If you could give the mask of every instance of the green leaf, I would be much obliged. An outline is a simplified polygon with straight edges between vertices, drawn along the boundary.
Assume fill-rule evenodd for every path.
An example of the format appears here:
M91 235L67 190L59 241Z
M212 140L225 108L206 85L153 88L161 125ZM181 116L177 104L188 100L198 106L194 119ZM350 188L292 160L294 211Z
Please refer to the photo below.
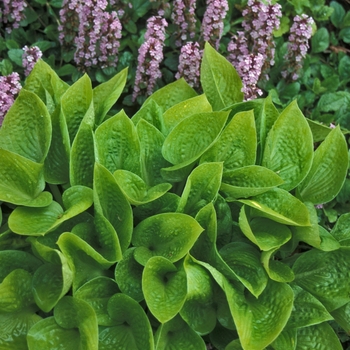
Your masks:
M141 265L135 260L134 255L135 247L131 247L123 253L123 259L116 264L115 273L115 279L120 289L124 294L129 296L138 302L143 301L144 297L142 289L142 280L143 266Z
M345 56L339 61L338 72L339 70L339 75L341 80L349 80L350 78L349 70L350 68L350 58L349 56Z
M185 301L187 293L187 280L185 271L181 266L177 267L167 259L161 256L154 256L147 261L142 276L142 288L147 306L154 316L162 323L168 322L171 319L180 311Z
M209 43L206 43L203 55L201 67L200 78L203 89L208 99L212 106L214 111L218 111L235 103L241 102L243 101L242 82L238 74L231 63L218 53L215 49L211 47Z
M143 180L137 175L126 170L116 170L113 175L121 190L131 205L139 205L151 202L164 195L168 191L169 191L172 185L168 183L164 183L151 187L147 186Z
M182 194L177 211L185 213L194 217L200 209L209 203L214 201L217 195L220 186L223 168L223 163L204 163L195 168L189 176Z
M275 172L264 167L252 165L225 172L223 175L222 182L220 190L226 193L229 197L236 198L246 198L264 193L273 188L281 185L285 182Z
M262 165L275 172L285 181L280 187L288 191L296 187L305 177L308 173L312 164L313 146L313 138L309 126L302 113L294 100L288 107L282 111L269 133L267 137L262 161Z
M21 311L29 307L34 304L34 300L32 290L32 275L27 271L23 269L15 269L6 276L2 281L0 285L0 313L7 312L16 312Z
M97 318L98 325L106 326L110 326L114 323L108 313L107 306L109 299L115 294L119 292L118 286L114 280L103 276L99 276L89 281L82 286L74 293L74 297L83 300L89 304L93 308Z
M344 305L350 301L350 281L348 277L350 265L350 257L348 248L341 248L335 251L325 252L313 249L302 254L296 261L293 267L295 275L295 283L299 286L313 295L322 302L328 311L332 311Z
M182 78L172 83L168 84L155 92L145 101L143 106L147 105L151 100L152 100L158 104L164 112L176 104L191 98L197 96L197 94L193 88Z
M170 165L172 165L163 158L161 151L163 143L165 138L161 132L154 126L145 120L141 119L138 123L136 128L140 142L141 154L141 168L142 176L144 180L149 186L153 186L164 183L164 180L161 175L161 169Z
M135 125L135 126L143 119L155 127L160 131L163 132L164 127L163 114L162 109L152 98L147 104L142 106L133 116L131 119Z
M173 129L166 138L163 145L162 152L164 158L173 164L178 165L182 163L190 164L199 158L216 140L224 126L228 116L228 112L211 112L209 113L198 113L190 116L183 120L178 124Z
M136 301L126 295L119 293L111 297L107 306L109 315L113 321L113 327L108 327L101 331L99 335L99 345L98 349L103 350L125 349L146 350L154 350L154 343L152 331L148 318L143 309Z
M36 270L34 274L32 283L35 302L45 312L49 312L57 303L69 290L72 284L73 276L68 264L67 260L63 254L56 249L53 249L39 242L38 239L30 238L27 240L32 243L32 248L36 255L41 257L46 262Z
M41 320L41 317L36 314L32 309L26 309L20 312L6 313L0 313L0 348L2 349L11 350L28 349L27 340L27 333L32 327L36 323Z
M185 257L184 266L187 278L187 295L186 300L180 312L181 316L193 330L202 335L211 333L215 327L216 323L216 302L214 299L214 281L206 269L192 261L189 257Z
M32 92L22 89L19 95L11 107L6 116L0 129L0 148L5 149L9 151L20 155L38 163L42 163L48 152L51 140L51 134L52 128L49 114L43 102Z
M322 303L309 293L301 288L295 285L291 285L295 295L293 311L292 310L291 316L287 324L286 328L301 328L306 327L328 321L333 319Z
M130 244L133 227L133 216L131 206L121 190L112 174L105 168L97 163L96 162L94 173L94 200L95 212L104 217L113 228L116 234L116 238L109 237L113 241L118 240L118 246L120 243L120 248L122 252L128 248ZM107 233L103 239L107 239ZM109 235L114 235L111 231ZM101 226L98 230L102 230ZM102 231L100 235L104 235Z
M42 192L45 186L43 175L43 165L34 162L26 158L3 149L0 149L0 180L0 200L6 202L18 205L23 205L35 207L43 207L49 205L52 201L52 195L48 192Z
M337 220L334 227L332 229L330 233L342 246L350 246L350 213L346 213L346 214L341 215Z
M31 235L38 236L47 234L50 231L57 227L63 222L83 212L91 206L93 202L92 195L92 190L86 187L80 186L74 186L67 189L64 193L62 198L66 209L65 212L58 202L53 201L50 205L41 208L17 207L11 214L8 222L10 227L13 232L24 235Z
M309 226L310 224L309 213L307 207L299 200L283 189L275 188L256 196L248 200L238 200L242 203L254 208L259 215L255 215L268 218L274 221L284 224L295 226Z
M80 335L78 329L74 328L67 329L59 326L55 320L54 316L48 317L38 322L33 326L29 329L27 336L28 350L41 350L49 347L58 349L63 346L65 350L74 350L79 349L80 345Z
M279 282L289 282L293 281L295 277L293 272L289 266L280 261L273 258L274 254L278 249L279 247L275 248L270 249L272 250L262 252L261 261L269 277L273 280Z
M311 43L312 53L319 53L324 51L329 47L330 41L329 34L328 30L324 27L319 28L317 31L311 38Z
M343 306L331 312L331 314L338 325L339 325L344 329L346 333L349 333L350 329L350 302Z
M346 141L339 127L339 126L332 130L321 145L315 151L311 168L307 176L297 189L304 201L309 201L315 204L319 204L331 201L339 192L344 182L347 173L348 165L348 151Z
M271 344L272 348L275 350L295 350L295 348L297 340L297 329L284 329L275 340Z
M266 287L268 281L268 277L260 261L260 254L258 250L249 244L241 242L233 242L224 246L219 252L222 258L233 271L243 285L257 298L259 297Z
M163 115L165 132L163 133L167 134L179 123L184 119L194 114L198 113L199 109L203 113L212 112L212 108L205 95L204 94L196 96L181 102L173 106L166 111Z
M157 330L155 336L155 344L157 350L184 350L182 349L191 350L205 350L206 346L203 340L186 322L182 320L180 316L177 316L168 322L161 325Z
M350 30L349 26L344 28L339 32L339 39L340 39L346 43L349 44L350 42Z
M144 220L136 226L133 233L132 242L136 248L134 257L137 261L143 265L153 256L162 256L168 259L172 262L176 262L186 255L203 230L196 220L186 214L178 213L165 213L152 216Z
M224 161L224 172L238 168L255 164L256 158L257 138L255 125L254 114L252 110L237 113L227 125L213 146L208 151L204 153L201 159L201 162L207 162Z
M92 188L93 186L93 175L95 159L95 142L92 127L88 122L85 122L85 118L81 123L72 145L70 156L70 182L72 186L80 185Z
M330 7L334 9L334 10L331 15L330 19L333 25L337 28L341 28L343 20L345 15L345 11L342 5L335 1L331 1L330 3Z
M65 117L68 128L69 135L71 144L72 143L78 131L81 122L89 109L93 108L93 104L92 97L93 93L92 88L91 81L87 74L84 74L81 78L72 85L67 90L63 95L61 101L62 111Z
M140 160L140 141L139 141L136 129L133 123L128 117L123 110L113 117L108 119L97 128L95 135L96 139L97 157L98 161L112 173L117 170L122 169L130 171L141 177Z
M297 341L296 350L309 349L315 349L326 350L330 349L335 350L342 350L343 348L336 333L334 331L332 327L327 323L322 323L317 325L303 328L299 329L297 333Z
M104 119L110 109L116 102L120 96L125 86L127 77L128 69L126 68L104 83L100 84L93 89L93 99L96 122L96 125L100 125Z
M239 225L242 231L247 238L259 247L260 250L265 251L280 247L291 239L292 235L291 231L287 226L274 221L267 218L261 217L255 217L251 218L250 211L249 207L244 205L241 209L239 219Z
M69 172L70 150L70 144L68 130L63 113L62 114L60 104L51 115L52 131L52 135L51 142L47 157L45 158L44 165L44 174L46 182L53 184L63 184L69 182Z
M80 337L80 347L87 350L91 349L92 350L97 348L98 344L98 330L97 319L93 309L88 303L80 299L75 298L68 296L61 299L54 310L54 316L55 320L59 326L70 329L73 328L78 328Z
M331 130L330 128L316 121L310 119L306 119L308 123L312 133L314 142L319 142L324 140Z

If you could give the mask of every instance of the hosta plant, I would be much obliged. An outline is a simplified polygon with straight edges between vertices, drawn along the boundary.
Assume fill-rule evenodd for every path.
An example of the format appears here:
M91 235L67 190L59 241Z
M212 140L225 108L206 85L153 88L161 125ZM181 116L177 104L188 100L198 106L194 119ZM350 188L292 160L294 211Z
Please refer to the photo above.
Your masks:
M318 225L315 205L332 200L338 193L345 179L348 164L347 145L339 127L332 129L306 120L295 101L279 112L269 98L243 102L242 83L232 66L207 43L201 67L201 81L204 93L199 95L182 79L166 86L149 97L135 115L129 116L122 110L115 115L108 114L123 90L127 74L125 69L107 82L93 88L86 74L71 86L66 85L43 60L37 63L0 128L0 283L0 349L60 349L204 350L208 342L218 349L273 350L312 349L341 349L340 342L328 321L334 320L348 332L350 328L350 247L349 215L345 213L331 232Z

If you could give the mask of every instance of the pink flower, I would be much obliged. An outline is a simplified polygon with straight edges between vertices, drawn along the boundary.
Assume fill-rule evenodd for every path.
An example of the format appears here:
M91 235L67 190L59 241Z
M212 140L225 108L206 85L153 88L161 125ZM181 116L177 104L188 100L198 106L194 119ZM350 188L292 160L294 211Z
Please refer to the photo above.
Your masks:
M3 8L2 19L3 23L7 24L6 28L6 32L11 33L12 29L19 28L19 22L25 18L24 11L27 6L27 3L23 0L3 0ZM0 18L0 24L1 22L1 16Z
M34 68L35 63L42 57L42 53L40 49L36 46L29 48L28 46L24 46L23 50L24 52L22 58L22 64L25 69L25 75L28 76L33 68Z

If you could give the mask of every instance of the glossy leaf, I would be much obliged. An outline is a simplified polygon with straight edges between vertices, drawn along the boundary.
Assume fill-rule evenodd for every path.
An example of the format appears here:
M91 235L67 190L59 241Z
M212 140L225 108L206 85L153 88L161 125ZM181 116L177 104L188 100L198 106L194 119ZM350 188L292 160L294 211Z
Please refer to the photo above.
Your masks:
M124 349L147 350L154 350L154 341L151 326L145 313L141 306L133 299L123 294L119 293L111 297L107 306L109 315L113 321L113 327L108 327L101 331L99 335L99 345L98 349L103 350L113 350L119 348Z
M50 205L41 208L17 207L11 214L9 218L9 225L12 231L19 234L39 236L44 235L58 226L65 221L83 212L91 206L93 202L92 197L92 190L83 186L73 186L66 190L63 195L63 199L66 210L64 210L58 203L53 201Z
M34 298L37 305L45 312L50 312L57 302L70 290L73 278L73 274L68 265L68 262L64 255L58 250L54 249L42 244L35 238L27 239L31 242L33 250L46 262L36 270L34 274L32 283Z
M238 200L242 203L255 209L259 214L259 216L266 217L277 222L284 224L296 226L308 226L310 225L308 208L299 200L283 189L275 188L264 193L246 200Z
M186 162L186 164L193 162L201 156L216 140L223 128L228 116L228 112L211 112L209 113L200 113L194 114L186 118L176 125L166 138L163 145L162 152L164 158L173 164L176 165Z
M181 317L187 322L193 330L202 335L211 333L215 327L216 323L216 302L214 299L214 282L212 278L205 268L191 261L191 259L187 257L184 262L184 268L186 273L188 284L186 300L180 312Z
M186 213L194 217L200 209L209 203L214 201L218 193L220 186L223 168L223 163L204 163L195 168L191 173L188 178L179 203L177 211Z
M32 281L32 275L27 271L23 269L15 269L6 276L2 281L0 285L0 312L14 312L21 311L29 307L34 304L34 300L31 287Z
M335 225L331 231L332 236L343 246L349 246L350 244L350 213L346 213L346 214L341 215L336 222Z
M187 291L187 280L185 271L181 266L177 267L167 259L161 256L154 256L147 261L142 276L142 288L148 308L157 319L162 323L168 322L170 320L180 311L186 299Z
M81 122L88 111L93 108L92 97L93 93L92 90L91 81L87 74L85 74L71 86L67 90L63 95L61 101L61 106L63 114L64 114L68 129L70 141L72 143L78 131Z
M203 230L196 220L186 214L178 213L165 213L152 216L144 220L136 226L133 233L132 244L137 247L134 254L136 260L143 265L153 256L162 256L168 259L172 262L176 262L186 255Z
M116 283L113 279L102 276L99 276L89 281L83 285L74 293L74 297L83 300L89 304L93 308L97 318L98 325L107 326L113 325L113 321L110 317L108 313L107 306L109 299L115 294L119 292L119 289Z
M268 277L260 261L260 254L258 250L249 244L241 242L233 242L224 246L219 252L222 258L233 271L237 277L250 292L257 298L264 290L268 281Z
M226 126L214 145L206 152L205 152L201 158L201 162L213 162L224 161L224 172L236 169L245 166L254 165L256 160L257 136L253 110L236 113L234 116Z
M317 250L311 250L302 254L297 260L293 266L293 270L295 274L295 283L299 286L313 295L323 303L328 311L332 311L344 305L350 301L350 281L349 277L350 263L349 248L341 248L335 251L324 252Z
M229 196L233 198L246 198L264 193L273 188L282 185L284 182L276 173L264 167L254 165L247 166L230 171L224 173L220 190L224 192Z
M333 319L322 303L309 293L296 285L291 285L295 296L294 303L294 307L289 320L287 324L286 328L300 328L307 327L311 325L319 324Z
M144 103L145 106L152 100L156 102L160 106L164 112L176 104L191 98L197 96L197 94L193 88L182 78L180 78L174 82L169 84L154 92Z
M115 279L122 293L129 296L138 302L143 301L144 297L142 289L142 275L144 267L135 260L134 255L135 247L131 247L125 251L123 255L123 259L117 263L115 270Z
M95 113L96 123L98 126L103 121L111 107L113 106L120 96L124 88L126 81L128 70L129 69L125 68L108 81L100 84L93 89L93 101Z
M209 43L206 43L203 55L201 67L200 78L203 89L214 110L217 111L229 106L235 103L242 102L243 98L242 87L242 83L241 79L231 63L218 53L215 49L211 47Z
M163 115L164 122L165 134L167 134L178 124L183 120L188 117L194 114L198 113L199 109L203 113L208 112L212 112L212 108L205 95L204 94L196 96L181 102L173 106L166 111Z
M341 344L337 335L332 328L328 323L323 323L316 325L299 329L297 333L297 341L296 350L311 349L330 350L328 349L337 350L342 350L343 348Z
M145 204L151 202L164 195L168 191L169 191L172 185L168 183L162 183L152 187L147 186L141 178L135 174L125 170L117 170L113 175L121 190L131 205L140 205Z
M348 151L345 139L338 126L330 132L322 144L316 149L310 171L305 179L298 188L300 194L304 201L309 201L315 204L319 204L327 202L331 200L337 195L341 188L346 176L348 165Z
M272 249L268 251L264 251L261 256L261 261L267 273L272 280L279 282L289 282L293 281L295 277L293 272L289 266L282 262L274 259L274 254L278 249L278 247Z
M92 129L93 121L89 122L85 122L85 117L78 130L72 145L70 157L70 182L72 186L80 185L92 188L93 186L93 172L95 160L95 145L93 131Z
M133 219L131 207L111 173L105 168L97 163L95 164L94 179L94 204L96 213L97 213L108 221L103 223L97 220L97 227L106 240L108 236L113 236L113 232L103 226L104 225L111 225L117 234L117 238L119 241L121 251L125 251L129 246L133 228ZM111 233L102 233L105 229ZM113 241L116 239L111 237L109 238Z
M313 140L311 132L307 122L305 118L295 102L292 102L289 106L285 108L276 121L269 133L267 137L262 161L262 165L274 171L285 181L280 187L288 191L296 187L306 176L311 168L313 153Z
M136 127L137 125L142 119L146 121L162 132L164 131L164 125L162 108L152 99L150 99L150 100L147 104L142 106L133 116L131 119L133 123L134 123Z
M296 345L297 341L297 329L284 329L271 345L271 347L275 350L295 350Z
M141 176L140 163L140 144L135 126L125 113L123 110L121 112L103 122L96 130L95 134L96 140L97 156L98 162L108 169L112 173L119 169L127 170Z
M64 115L63 115L60 104L51 115L52 133L51 143L49 149L48 154L44 162L44 173L45 179L48 183L57 184L69 183L69 172L70 150L70 143L68 130Z
M3 149L0 149L0 176L1 180L0 185L0 200L6 202L18 205L24 205L34 207L44 207L48 205L52 202L52 195L47 192L42 192L45 186L43 175L43 165L34 162L26 158Z
M242 231L247 238L252 242L258 246L261 250L265 251L282 246L284 244L290 240L292 236L290 229L285 225L279 223L264 217L257 217L251 218L250 213L250 208L244 205L241 209L239 219L239 225Z
M182 320L179 315L168 322L164 324L160 325L156 332L155 337L155 350L182 350L184 349L189 350L205 350L206 346L203 340L186 322Z
M165 167L172 165L163 158L161 151L163 143L165 138L162 133L149 123L144 120L140 120L136 127L138 135L140 140L141 152L141 160L142 164L141 169L142 177L149 186L153 186L164 183L164 180L161 175L161 169Z
M42 163L48 152L51 140L52 126L50 116L45 105L37 95L22 88L17 98L6 115L0 129L0 148L4 149L17 154L37 163Z

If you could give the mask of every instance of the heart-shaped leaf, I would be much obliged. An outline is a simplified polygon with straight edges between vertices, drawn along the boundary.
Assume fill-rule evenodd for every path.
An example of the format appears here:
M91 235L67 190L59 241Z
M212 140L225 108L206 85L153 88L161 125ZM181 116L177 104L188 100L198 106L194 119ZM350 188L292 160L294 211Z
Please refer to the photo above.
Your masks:
M154 343L152 331L148 318L141 306L136 301L124 294L119 293L111 297L107 306L109 315L113 321L113 327L108 327L101 331L99 335L99 345L98 349L105 350L113 350L117 348L125 349L146 350L154 350Z
M220 186L223 168L223 163L204 163L195 168L189 176L182 194L177 211L186 213L194 217L200 209L209 203L214 201L218 193Z
M161 175L161 169L165 167L172 165L163 158L161 151L163 143L165 138L162 133L158 130L152 125L146 121L142 119L137 125L136 129L140 140L141 152L142 165L141 170L143 179L149 186L153 186L159 184L164 183L164 180Z
M242 84L241 79L231 63L218 53L215 49L211 47L209 43L206 43L203 55L201 67L200 78L203 89L210 103L215 111L221 110L231 105L243 101Z
M155 346L156 350L164 350L168 349L177 350L205 350L206 346L203 340L186 322L182 320L180 316L177 316L168 322L161 325L156 332L155 337Z
M94 309L97 319L98 325L105 326L109 326L113 325L113 321L110 317L107 310L107 305L110 298L116 293L120 292L118 286L114 280L103 276L99 276L89 281L82 286L74 293L74 297L85 301Z
M196 220L186 214L178 213L165 213L152 216L144 220L136 226L133 233L132 242L136 249L134 255L135 259L144 266L148 260L153 256L163 256L172 262L176 262L186 255L203 230Z
M17 98L7 113L0 129L0 148L4 149L22 156L37 163L43 163L47 155L50 146L52 129L50 116L46 107L37 95L22 88Z
M136 129L133 123L128 117L123 110L121 112L103 122L96 130L95 134L96 142L97 156L98 162L108 169L112 173L119 169L125 169L141 176L140 163L140 141L139 141Z
M211 333L215 327L216 323L216 301L214 301L214 281L206 269L192 261L189 257L185 257L184 266L188 282L187 295L186 300L180 312L181 317L187 322L193 330L202 335Z
M173 106L166 111L163 115L164 122L165 134L169 134L170 131L180 122L184 119L190 116L190 115L198 113L198 109L202 112L212 112L212 108L205 95L204 94L196 96L181 102Z
M309 126L302 113L298 107L295 101L285 108L276 121L269 133L267 137L262 161L262 165L274 171L285 181L280 187L288 191L296 187L306 176L311 168L313 153L313 138Z
M324 252L319 250L311 250L302 254L296 261L293 266L293 270L295 275L295 283L299 286L313 295L323 303L328 311L332 311L344 305L350 301L350 280L348 277L350 266L350 259L349 248L341 248L335 251Z
M200 113L194 114L186 118L176 125L166 138L163 145L162 152L164 158L174 165L178 165L185 162L189 164L196 160L214 143L224 126L228 116L228 112L211 112L207 113Z
M211 162L224 161L224 172L236 169L245 166L254 165L256 160L257 140L256 127L255 125L254 114L252 110L237 113L226 126L216 142L214 144L207 152L205 152L201 158L201 162Z
M304 201L309 201L315 204L319 204L327 202L331 200L337 195L341 188L346 176L348 165L348 148L344 137L338 126L330 132L322 144L316 149L310 171L305 179L298 188L300 194Z
M161 323L165 323L174 317L181 309L185 301L187 293L187 280L185 270L181 267L177 268L174 264L167 259L161 256L154 256L148 260L145 266L142 277L142 288L145 298L148 307L152 313Z

